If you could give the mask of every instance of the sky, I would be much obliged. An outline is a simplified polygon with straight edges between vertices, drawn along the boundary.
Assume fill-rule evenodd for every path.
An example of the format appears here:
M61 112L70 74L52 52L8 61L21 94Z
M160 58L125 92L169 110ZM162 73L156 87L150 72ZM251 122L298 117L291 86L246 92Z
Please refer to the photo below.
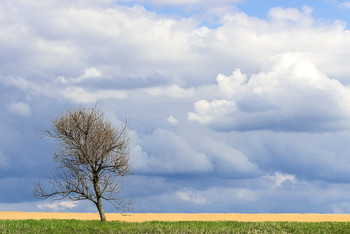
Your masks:
M124 183L125 195L134 198L133 212L202 213L350 213L350 65L350 1L322 0L299 1L275 0L140 0L136 1L126 0L1 0L0 5L0 148L0 211L85 212L98 212L92 203L83 202L39 200L32 197L32 189L37 181L48 182L53 170L54 141L42 137L41 132L51 128L51 120L70 108L78 106L92 107L97 101L107 120L118 126L127 119L130 132L130 156L133 163L133 174ZM105 212L118 212L106 203Z

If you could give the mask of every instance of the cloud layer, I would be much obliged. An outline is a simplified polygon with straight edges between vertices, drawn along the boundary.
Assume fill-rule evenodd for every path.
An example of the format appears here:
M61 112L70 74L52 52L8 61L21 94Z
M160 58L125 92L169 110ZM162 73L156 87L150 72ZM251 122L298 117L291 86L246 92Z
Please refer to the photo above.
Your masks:
M98 1L38 1L5 0L0 3L0 118L0 169L0 184L2 188L0 210L13 210L95 212L94 208L82 203L43 203L32 199L31 188L39 176L45 181L49 178L52 162L53 142L40 138L40 132L49 128L51 119L74 105L90 106L97 102L108 119L117 125L128 119L131 137L130 151L134 166L134 176L124 185L135 199L135 212L335 212L349 212L349 164L350 70L347 65L350 54L349 29L346 21L316 17L315 6L302 6L298 8L271 7L262 18L240 11L240 5L254 3L228 0L218 1ZM334 10L345 10L347 3L334 3ZM110 212L116 211L107 205L106 210Z

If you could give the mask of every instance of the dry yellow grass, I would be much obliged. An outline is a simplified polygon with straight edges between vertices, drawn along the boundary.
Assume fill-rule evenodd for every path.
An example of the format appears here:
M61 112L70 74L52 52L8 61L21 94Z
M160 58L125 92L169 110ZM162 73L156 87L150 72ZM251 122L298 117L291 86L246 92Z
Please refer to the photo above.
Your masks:
M135 213L124 215L116 213L107 213L106 216L109 221L141 222L150 221L241 221L245 222L280 221L314 222L323 222L327 221L344 222L350 222L350 214L233 214L208 214L202 213L198 214L166 213ZM99 220L99 215L96 213L56 213L34 212L0 212L0 219L14 219L18 220L25 219L66 219L89 220Z

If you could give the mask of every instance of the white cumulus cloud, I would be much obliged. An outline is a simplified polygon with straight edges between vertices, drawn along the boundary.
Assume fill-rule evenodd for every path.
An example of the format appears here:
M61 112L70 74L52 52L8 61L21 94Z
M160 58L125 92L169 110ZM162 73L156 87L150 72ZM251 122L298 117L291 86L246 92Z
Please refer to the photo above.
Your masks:
M54 211L61 211L67 209L71 209L78 206L77 201L63 201L61 202L47 203L37 204L37 208L42 209L50 209Z
M188 116L190 120L194 120L204 124L209 124L215 128L224 129L252 130L253 129L281 129L295 131L311 130L316 129L320 130L324 129L345 127L341 124L350 117L350 111L348 107L350 104L350 89L345 86L337 80L332 79L317 69L313 63L303 58L302 54L286 53L272 57L263 67L261 72L248 77L237 70L230 76L219 74L217 78L218 85L223 96L223 99L210 101L204 100L200 100L194 104L195 112L190 112Z

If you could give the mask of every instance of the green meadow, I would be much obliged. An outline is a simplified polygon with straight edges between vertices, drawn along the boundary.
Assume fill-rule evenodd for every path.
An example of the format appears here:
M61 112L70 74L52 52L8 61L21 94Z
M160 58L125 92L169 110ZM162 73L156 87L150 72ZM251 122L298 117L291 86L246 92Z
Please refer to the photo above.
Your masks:
M206 222L204 221L164 222L152 221L153 222L133 223L112 221L108 222L92 221L66 220L0 220L0 233L350 233L350 223L346 222L314 222L310 223L302 222L247 222L225 221Z

